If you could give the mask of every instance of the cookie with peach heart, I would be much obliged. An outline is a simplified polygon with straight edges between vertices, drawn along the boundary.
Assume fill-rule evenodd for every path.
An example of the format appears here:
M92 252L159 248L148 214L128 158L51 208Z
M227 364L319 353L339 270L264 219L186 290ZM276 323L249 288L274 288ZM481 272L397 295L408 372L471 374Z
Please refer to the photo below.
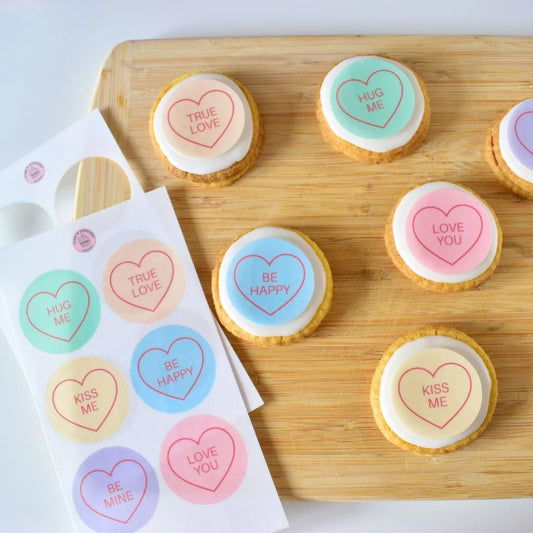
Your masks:
M171 175L188 180L204 187L221 187L233 183L252 167L262 148L263 128L258 108L251 94L245 86L230 77L218 73L200 72L184 75L174 80L165 87L154 102L150 116L150 131L153 147L163 166Z
M452 452L470 443L484 431L492 418L498 396L496 375L493 365L484 350L472 339L463 332L450 328L428 327L407 334L392 344L382 357L374 373L370 395L371 406L377 425L387 440L403 449L417 454L434 455Z
M226 329L238 337L253 343L264 345L287 344L301 339L314 331L330 309L333 291L333 281L329 264L322 250L307 236L296 230L275 226L257 227L243 234L222 251L219 260L212 273L212 291L215 308L219 319Z

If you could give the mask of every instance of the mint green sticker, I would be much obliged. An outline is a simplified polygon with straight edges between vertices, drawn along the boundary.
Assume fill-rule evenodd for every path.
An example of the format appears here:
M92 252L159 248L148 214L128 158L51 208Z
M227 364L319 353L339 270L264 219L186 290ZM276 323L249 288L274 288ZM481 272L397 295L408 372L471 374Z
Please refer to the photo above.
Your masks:
M27 339L36 347L44 352L60 354L70 353L87 343L97 329L100 316L100 304L98 295L93 285L84 277L76 272L68 270L54 270L42 275L32 282L25 292L20 304L19 317L22 330Z
M330 104L335 118L341 126L349 132L360 137L370 139L379 139L388 137L397 133L405 127L413 115L415 104L415 97L412 85L405 73L392 63L381 59L369 58L348 64L335 78L330 98Z

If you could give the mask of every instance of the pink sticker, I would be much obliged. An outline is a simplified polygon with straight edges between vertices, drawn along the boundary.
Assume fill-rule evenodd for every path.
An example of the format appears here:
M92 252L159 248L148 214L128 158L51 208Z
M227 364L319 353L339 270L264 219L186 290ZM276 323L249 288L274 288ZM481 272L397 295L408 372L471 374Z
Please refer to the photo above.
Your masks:
M169 102L164 109L163 129L168 140L176 151L186 156L202 159L217 157L225 153L235 145L242 135L245 123L245 116L244 107L240 97L230 86L218 80L202 79L187 79L177 84L171 91Z
M246 446L235 428L222 419L208 415L201 415L188 418L177 424L169 433L163 443L160 460L163 477L171 489L180 497L192 503L201 504L210 504L219 502L231 496L240 486L246 472L247 460Z
M418 200L411 209L407 218L406 229L406 238L408 246L415 259L425 267L439 274L464 274L475 270L485 260L491 249L493 235L492 218L487 207L474 196L463 190L451 189L443 189L430 192Z

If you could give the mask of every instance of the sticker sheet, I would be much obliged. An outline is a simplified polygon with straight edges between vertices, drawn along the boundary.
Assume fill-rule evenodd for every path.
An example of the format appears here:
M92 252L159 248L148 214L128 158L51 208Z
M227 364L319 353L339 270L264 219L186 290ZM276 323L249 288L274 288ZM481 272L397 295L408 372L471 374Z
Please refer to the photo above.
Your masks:
M4 330L26 374L76 530L82 531L275 531L287 527L286 519L247 412L262 403L250 380L210 312L165 188L143 194L132 176L132 199L110 208L14 244L0 250L0 277ZM80 145L90 146L106 125L95 112L72 134ZM65 153L69 135L62 136L31 156L33 165L54 159L55 148ZM105 156L117 160L115 151L109 138ZM126 161L118 161L128 170Z

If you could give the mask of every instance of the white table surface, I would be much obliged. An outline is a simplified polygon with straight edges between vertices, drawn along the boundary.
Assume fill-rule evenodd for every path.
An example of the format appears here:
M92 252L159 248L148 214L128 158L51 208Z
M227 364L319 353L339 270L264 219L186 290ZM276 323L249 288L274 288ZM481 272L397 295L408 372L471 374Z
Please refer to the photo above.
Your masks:
M0 0L0 169L5 168L79 119L87 112L101 64L113 46L124 40L181 37L255 36L309 34L456 34L533 35L533 0L450 0L446 2L386 0L233 0ZM23 375L4 339L0 337L0 404L3 408L0 438L0 532L68 532L71 527L28 388ZM321 503L315 502L284 502L292 532L328 532L343 531L366 532L532 532L533 499L490 501L392 502Z

